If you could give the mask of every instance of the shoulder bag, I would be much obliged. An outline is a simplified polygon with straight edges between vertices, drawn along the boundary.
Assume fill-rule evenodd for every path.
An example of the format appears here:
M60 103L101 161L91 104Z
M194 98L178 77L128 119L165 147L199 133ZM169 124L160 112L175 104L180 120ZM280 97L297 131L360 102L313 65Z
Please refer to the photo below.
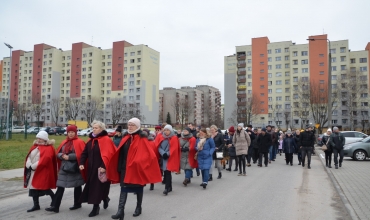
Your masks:
M327 145L329 143L330 137L329 138L327 142L325 142L327 143L322 146L322 151L324 151L328 150Z
M67 173L72 174L79 172L78 165L77 161L75 160L73 161L65 160L62 167L62 170Z
M99 169L98 171L98 180L99 178L100 182L104 183L108 181L107 180L106 172L101 172Z

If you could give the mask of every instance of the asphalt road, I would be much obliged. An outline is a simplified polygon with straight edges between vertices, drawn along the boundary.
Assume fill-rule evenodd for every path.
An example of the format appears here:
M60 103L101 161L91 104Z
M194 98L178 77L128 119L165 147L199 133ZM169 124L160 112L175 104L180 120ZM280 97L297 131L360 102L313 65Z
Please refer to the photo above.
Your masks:
M134 218L132 215L136 205L136 196L130 194L127 201L125 212L125 219L135 219L157 220L174 219L183 220L194 219L199 220L238 219L324 219L328 220L335 219L350 219L322 164L317 156L313 156L312 170L297 165L297 159L294 155L294 166L286 166L284 156L277 155L277 160L267 167L257 167L253 163L252 167L247 168L247 177L237 176L237 172L228 172L224 170L222 179L211 181L205 191L198 185L202 182L200 177L194 177L191 184L186 187L182 185L184 175L173 175L173 191L167 197L162 194L164 188L163 184L155 184L155 191L149 191L149 187L144 188L143 212L141 216ZM44 210L50 203L50 197L40 197L41 210L30 213L25 211L32 206L32 200L26 193L0 200L0 219L56 219L60 220L67 219L92 219L87 216L93 207L84 203L82 209L71 211L67 208L73 204L73 189L66 189L58 215ZM109 217L117 211L119 193L120 187L112 184L110 194L111 201L107 210L101 208L100 214L93 219L112 219Z

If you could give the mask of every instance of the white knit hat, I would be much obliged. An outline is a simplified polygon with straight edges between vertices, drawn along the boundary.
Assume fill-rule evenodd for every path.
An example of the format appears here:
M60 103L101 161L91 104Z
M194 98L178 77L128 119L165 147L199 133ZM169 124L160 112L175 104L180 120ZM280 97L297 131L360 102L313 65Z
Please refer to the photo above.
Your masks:
M38 138L42 139L46 141L49 141L48 137L48 133L45 131L40 131L36 136L36 138Z
M129 120L128 123L132 123L136 125L139 130L141 126L141 123L139 119L137 118L133 118Z
M167 124L164 128L164 130L167 129L171 131L173 131L173 129L171 125Z
M244 128L244 123L239 123L238 126Z

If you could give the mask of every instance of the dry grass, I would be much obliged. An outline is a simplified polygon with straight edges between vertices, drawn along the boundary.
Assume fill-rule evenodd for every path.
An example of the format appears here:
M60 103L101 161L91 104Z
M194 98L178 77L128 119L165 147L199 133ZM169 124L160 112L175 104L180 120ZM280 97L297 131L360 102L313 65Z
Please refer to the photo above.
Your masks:
M13 134L12 139L7 141L3 139L0 140L0 170L5 169L11 169L22 168L24 165L25 158L32 144L35 139L35 135L28 135L27 139L24 139L24 135L17 134ZM57 148L62 141L67 137L65 136L61 136L49 135L49 139L55 139L56 142L54 147ZM81 137L82 140L87 141L88 137Z

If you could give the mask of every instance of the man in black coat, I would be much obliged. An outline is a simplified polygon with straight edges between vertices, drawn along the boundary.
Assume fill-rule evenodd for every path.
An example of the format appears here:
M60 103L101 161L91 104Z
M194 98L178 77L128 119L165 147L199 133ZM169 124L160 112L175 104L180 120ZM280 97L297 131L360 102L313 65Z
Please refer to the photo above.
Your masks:
M260 133L261 133L261 129L254 129L254 133L255 137L254 141L252 142L253 150L253 162L254 164L257 163L257 162L259 158L259 152L258 147L259 149L257 142L257 138Z
M247 162L247 166L250 167L251 165L251 159L253 156L254 149L253 147L253 143L256 137L255 134L252 129L253 129L253 126L252 125L248 125L247 128L246 132L249 134L251 140L251 144L248 149Z
M302 157L300 145L299 146L300 133L301 133L299 129L298 128L293 136L295 140L297 147L298 145L297 153L296 151L299 163L298 165L301 165L302 161Z
M309 130L310 126L308 125L306 125L306 130L300 134L299 143L300 148L302 153L302 167L306 166L305 165L305 158L307 154L308 164L308 169L311 169L311 159L312 147L314 144L314 140L315 138L312 132Z
M261 167L262 167L262 155L264 158L264 163L266 168L268 165L268 154L269 150L272 145L272 139L270 134L268 133L267 132L266 128L262 128L261 133L259 136L258 134L257 143L259 147L259 159L258 166Z

